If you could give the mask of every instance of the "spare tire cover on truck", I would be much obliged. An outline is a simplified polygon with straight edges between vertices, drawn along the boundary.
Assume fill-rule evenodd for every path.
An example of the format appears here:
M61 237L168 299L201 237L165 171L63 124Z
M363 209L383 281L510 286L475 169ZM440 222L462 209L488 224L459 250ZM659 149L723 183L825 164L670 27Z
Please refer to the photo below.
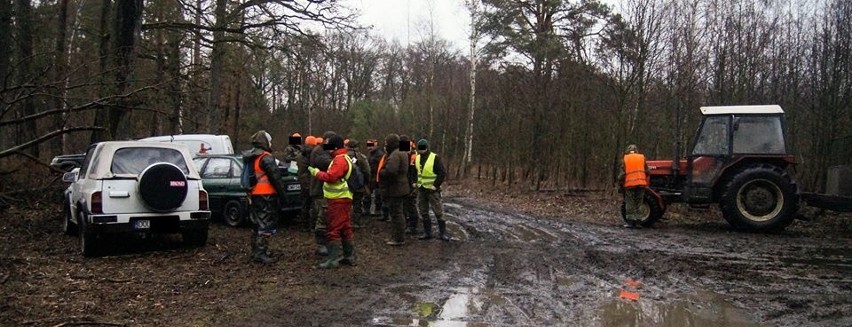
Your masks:
M186 177L179 167L169 163L162 162L151 165L144 169L138 178L139 182L138 185L140 197L147 206L156 211L170 211L180 206L186 198L188 190L188 185Z

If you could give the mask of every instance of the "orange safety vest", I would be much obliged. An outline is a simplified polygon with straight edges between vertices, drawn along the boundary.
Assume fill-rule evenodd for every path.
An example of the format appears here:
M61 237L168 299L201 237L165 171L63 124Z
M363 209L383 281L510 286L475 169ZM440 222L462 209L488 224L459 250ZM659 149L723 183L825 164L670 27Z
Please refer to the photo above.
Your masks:
M257 183L251 191L251 195L273 195L277 193L276 191L270 182L268 177L266 173L260 166L260 162L263 157L270 154L265 151L255 159L253 166L254 171L257 178Z
M376 181L379 182L379 179L380 173L383 168L385 164L385 160L387 156L387 153L386 153L381 157L377 170Z
M648 186L647 177L645 171L645 159L644 155L637 153L632 153L624 155L624 166L625 172L624 187Z

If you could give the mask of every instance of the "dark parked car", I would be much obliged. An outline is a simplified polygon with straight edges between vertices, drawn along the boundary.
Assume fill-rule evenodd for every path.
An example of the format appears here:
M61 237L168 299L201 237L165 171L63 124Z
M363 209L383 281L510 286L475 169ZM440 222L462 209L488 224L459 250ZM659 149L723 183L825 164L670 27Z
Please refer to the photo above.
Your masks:
M239 226L244 224L248 217L246 193L240 186L240 177L243 167L242 155L208 155L194 158L193 161L201 176L204 188L208 191L211 211L214 215L221 216L224 222L231 226ZM288 212L300 209L302 204L301 189L296 176L288 173L285 167L281 167L281 172L286 190L283 203L280 203L282 211Z
M50 166L60 170L64 172L70 172L72 169L81 167L83 161L85 157L85 152L80 154L60 155L53 158L50 164Z

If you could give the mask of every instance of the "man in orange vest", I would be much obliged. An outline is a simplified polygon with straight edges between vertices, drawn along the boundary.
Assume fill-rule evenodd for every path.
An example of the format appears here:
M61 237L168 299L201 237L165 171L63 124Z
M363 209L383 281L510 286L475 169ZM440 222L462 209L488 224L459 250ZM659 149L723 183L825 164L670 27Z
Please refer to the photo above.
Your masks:
M244 169L253 169L256 182L249 192L250 214L249 218L253 227L251 239L251 260L258 263L269 264L274 262L268 251L269 238L276 233L277 228L279 208L278 197L283 195L285 190L275 159L271 154L272 138L266 131L260 130L250 137L253 148L243 153Z
M626 148L622 163L622 168L619 175L620 187L624 192L625 214L624 218L627 224L624 227L631 228L641 228L642 219L640 210L648 183L648 178L650 171L648 167L644 156L638 150L636 145L631 144Z

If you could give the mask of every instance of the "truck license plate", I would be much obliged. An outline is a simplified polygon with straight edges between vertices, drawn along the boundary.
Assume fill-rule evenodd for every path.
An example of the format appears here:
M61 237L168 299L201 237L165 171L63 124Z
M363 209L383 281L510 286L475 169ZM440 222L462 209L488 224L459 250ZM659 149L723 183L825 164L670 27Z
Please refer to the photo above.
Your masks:
M136 220L134 224L134 228L137 229L149 229L150 227L150 220Z
M296 191L301 190L301 188L300 184L291 184L286 186L288 192L289 191Z

